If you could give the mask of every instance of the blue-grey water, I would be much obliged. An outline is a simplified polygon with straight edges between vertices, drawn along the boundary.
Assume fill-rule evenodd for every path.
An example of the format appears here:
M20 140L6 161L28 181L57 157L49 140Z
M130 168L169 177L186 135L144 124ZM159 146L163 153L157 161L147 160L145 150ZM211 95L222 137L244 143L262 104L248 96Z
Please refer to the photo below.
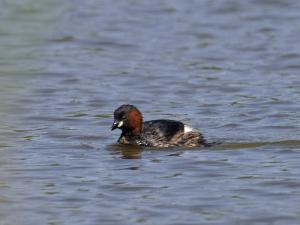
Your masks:
M28 225L37 224L60 225L117 225L148 224L191 225L195 224L225 225L242 224L299 225L300 215L300 2L293 0L226 0L180 1L154 0L150 1L70 0L61 1L55 0L1 0L0 5L0 225ZM120 132L110 132L113 110L123 103L135 104L142 111L146 120L164 118L181 120L200 130L210 142L221 142L222 144L203 149L189 149L179 148L163 150L138 148L114 145Z

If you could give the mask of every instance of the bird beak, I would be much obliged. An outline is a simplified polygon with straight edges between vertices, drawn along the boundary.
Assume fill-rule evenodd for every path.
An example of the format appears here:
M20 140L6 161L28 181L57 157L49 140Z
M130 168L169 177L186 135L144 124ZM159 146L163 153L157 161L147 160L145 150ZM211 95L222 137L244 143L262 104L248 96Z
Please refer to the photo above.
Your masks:
M118 126L119 121L118 123L118 121L114 121L113 126L112 124L111 130L113 130L117 128Z
M117 128L121 128L123 124L123 121L119 121L115 120L111 128L111 130L113 130Z

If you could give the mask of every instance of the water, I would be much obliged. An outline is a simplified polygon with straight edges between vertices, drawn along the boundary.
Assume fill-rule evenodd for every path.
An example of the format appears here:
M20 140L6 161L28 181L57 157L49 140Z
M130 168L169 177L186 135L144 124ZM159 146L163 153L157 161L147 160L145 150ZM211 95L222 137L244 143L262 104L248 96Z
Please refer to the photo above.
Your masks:
M291 0L261 1L228 1L224 0L204 1L102 1L49 1L0 1L0 168L0 225L59 224L190 224L280 224L298 225L300 218L300 165L300 118L299 39L300 3ZM124 103L131 103L139 107L147 120L161 118L171 118L181 120L201 130L209 141L216 141L224 144L205 149L173 149L163 150L134 148L115 145L119 132L110 132L113 109Z

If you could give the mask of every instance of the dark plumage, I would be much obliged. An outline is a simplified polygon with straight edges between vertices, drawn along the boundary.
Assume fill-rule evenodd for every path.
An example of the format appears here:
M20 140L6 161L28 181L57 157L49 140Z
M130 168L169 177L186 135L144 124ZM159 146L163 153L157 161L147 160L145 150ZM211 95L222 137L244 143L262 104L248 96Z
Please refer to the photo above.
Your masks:
M112 126L112 130L118 128L122 130L121 136L118 141L121 144L130 144L143 146L156 147L188 146L189 147L205 146L205 140L200 132L196 131L179 121L171 120L154 120L143 122L142 114L135 106L131 105L123 105L115 110L114 115L115 120Z

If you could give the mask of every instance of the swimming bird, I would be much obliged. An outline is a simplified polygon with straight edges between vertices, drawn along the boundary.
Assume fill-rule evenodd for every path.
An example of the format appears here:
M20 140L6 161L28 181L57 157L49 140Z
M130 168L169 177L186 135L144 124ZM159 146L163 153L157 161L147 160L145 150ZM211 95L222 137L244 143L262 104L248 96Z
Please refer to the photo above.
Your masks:
M111 130L118 128L122 131L121 135L118 140L118 143L123 144L129 144L142 146L155 147L172 147L176 146L195 147L204 147L206 144L205 140L200 132L194 129L179 121L166 119L154 120L143 122L142 113L134 106L125 104L117 108L114 112L114 121Z

